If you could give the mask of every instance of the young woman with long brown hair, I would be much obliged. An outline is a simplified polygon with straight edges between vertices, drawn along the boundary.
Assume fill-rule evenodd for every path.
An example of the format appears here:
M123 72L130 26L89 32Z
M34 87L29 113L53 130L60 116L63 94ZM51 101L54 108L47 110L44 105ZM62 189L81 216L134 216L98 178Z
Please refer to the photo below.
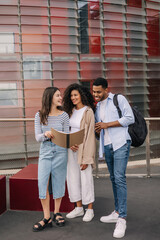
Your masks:
M50 206L49 185L50 180L51 182L53 195L55 206L54 211L53 222L59 226L64 226L65 220L59 212L60 207L62 198L65 193L65 186L67 163L67 149L63 148L52 143L51 138L54 137L51 132L51 127L59 131L69 132L69 118L68 114L61 109L62 99L59 89L55 87L49 87L44 90L42 101L42 106L40 111L36 113L35 118L35 136L37 141L41 143L39 155L38 170L38 176L39 198L40 198L43 210L44 218L33 226L33 231L38 231L42 230L47 227L52 227L52 220L50 214Z

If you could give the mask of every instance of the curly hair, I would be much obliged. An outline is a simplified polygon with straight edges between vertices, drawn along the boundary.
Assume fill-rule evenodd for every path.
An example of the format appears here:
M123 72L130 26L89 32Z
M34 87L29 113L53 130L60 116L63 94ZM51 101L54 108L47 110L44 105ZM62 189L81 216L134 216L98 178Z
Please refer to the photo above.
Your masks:
M42 106L40 111L39 109L40 121L41 123L45 125L46 125L48 121L47 119L49 114L51 110L52 102L53 97L56 91L59 90L57 87L48 87L44 90L42 98ZM62 110L61 106L56 107L60 110Z
M85 87L79 84L75 83L70 85L66 88L66 89L64 93L63 102L63 108L65 112L66 112L71 116L73 109L76 106L72 103L71 98L71 93L73 90L77 90L79 93L81 97L81 100L83 105L91 107L94 112L95 112L95 101L93 97L88 88Z

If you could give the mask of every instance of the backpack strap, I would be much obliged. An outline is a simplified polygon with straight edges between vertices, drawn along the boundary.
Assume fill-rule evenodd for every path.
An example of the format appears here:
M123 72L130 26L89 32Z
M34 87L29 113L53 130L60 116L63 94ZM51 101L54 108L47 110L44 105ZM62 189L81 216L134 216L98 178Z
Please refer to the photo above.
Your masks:
M120 119L122 117L122 113L120 107L119 109L118 96L120 94L115 94L113 98L113 102L117 109L119 117Z

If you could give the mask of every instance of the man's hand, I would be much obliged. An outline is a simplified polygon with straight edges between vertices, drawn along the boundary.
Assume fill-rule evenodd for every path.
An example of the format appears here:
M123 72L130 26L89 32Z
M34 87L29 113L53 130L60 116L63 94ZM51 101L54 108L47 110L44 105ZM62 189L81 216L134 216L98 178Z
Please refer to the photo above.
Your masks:
M79 146L76 144L73 146L69 148L74 152L78 151Z
M80 167L81 171L85 170L88 166L88 164L81 164Z
M95 125L95 131L98 133L100 133L101 129L107 129L108 128L108 124L103 122L97 122Z

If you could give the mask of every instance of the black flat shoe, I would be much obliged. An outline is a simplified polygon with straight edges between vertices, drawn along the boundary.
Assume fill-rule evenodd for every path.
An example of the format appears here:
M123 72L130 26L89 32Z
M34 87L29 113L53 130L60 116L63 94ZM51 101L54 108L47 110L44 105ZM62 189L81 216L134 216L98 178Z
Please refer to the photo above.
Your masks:
M33 227L33 231L36 232L40 231L46 228L47 227L52 227L52 222L53 221L49 222L51 219L50 217L48 220L44 218L42 221L44 222L44 225L41 225L40 222L35 223ZM39 227L36 227L37 226Z
M53 215L53 223L54 221L56 225L60 227L64 226L65 224L65 219L63 218L61 213L57 213ZM57 219L57 216L61 216L59 217Z

